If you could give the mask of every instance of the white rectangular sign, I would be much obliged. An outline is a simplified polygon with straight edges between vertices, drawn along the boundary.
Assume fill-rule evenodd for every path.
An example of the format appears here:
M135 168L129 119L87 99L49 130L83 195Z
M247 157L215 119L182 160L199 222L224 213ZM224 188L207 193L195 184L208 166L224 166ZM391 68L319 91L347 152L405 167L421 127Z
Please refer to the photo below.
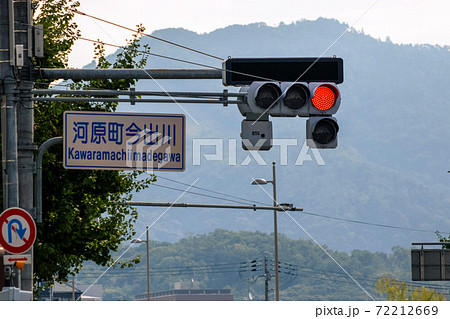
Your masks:
M150 170L181 171L185 170L186 129L185 116L181 114L154 114L65 111L64 116L64 168L70 169L134 170Z
M3 257L4 265L13 265L18 261L22 261L26 263L30 263L31 261L31 255L29 254L22 254L18 255L4 255Z

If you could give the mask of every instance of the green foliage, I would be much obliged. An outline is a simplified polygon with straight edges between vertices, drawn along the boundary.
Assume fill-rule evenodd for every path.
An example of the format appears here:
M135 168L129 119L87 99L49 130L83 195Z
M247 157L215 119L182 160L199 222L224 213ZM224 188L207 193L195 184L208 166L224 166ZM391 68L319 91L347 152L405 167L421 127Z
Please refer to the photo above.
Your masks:
M236 300L247 300L250 291L256 300L264 300L264 281L262 277L249 278L249 273L239 273L239 265L255 259L263 261L265 256L273 260L273 234L243 231L237 232L219 229L211 233L184 238L175 243L150 241L150 292L155 292L173 289L173 284L180 281L187 282L195 281L203 288L219 289L230 288ZM314 242L302 239L292 240L279 233L279 255L280 263L294 265L296 276L283 274L280 278L280 296L282 300L370 300L369 296L320 248ZM332 251L324 247L331 256L372 296L376 296L375 285L378 279L385 273L406 280L410 278L409 249L394 247L391 254L377 252L373 253L365 250L356 250L349 254L344 252ZM104 300L133 299L134 295L146 292L146 263L142 262L133 268L110 270L103 274L106 268L87 263L77 277L77 283L91 284L96 281L104 286ZM128 260L138 255L146 259L146 245L123 245L115 255ZM274 279L269 280L269 288L274 289ZM251 274L255 276L263 275L261 270ZM273 289L270 296L273 298Z
M450 243L450 236L447 238L443 237L439 231L436 231L436 234L440 242L446 242L444 243L448 242ZM442 248L449 249L450 249L450 244L446 244L447 245L443 245Z
M38 24L43 25L44 31L44 57L38 61L44 66L51 68L62 68L67 67L68 60L68 56L74 43L81 35L76 23L72 21L75 13L72 11L80 5L78 1L62 0L57 1L39 0L35 1L37 15L34 18L34 24Z
M392 301L445 301L445 296L432 289L427 288L423 286L414 288L409 285L405 282L395 279L391 276L384 275L380 278L376 284L376 288L377 292L383 295L386 294L387 300Z
M132 198L132 193L146 188L156 178L152 175L145 177L136 172L128 173L117 171L87 170L65 170L62 166L62 148L55 146L46 153L43 164L43 222L38 225L38 235L34 248L35 256L34 269L36 282L59 280L67 280L69 274L77 273L85 261L90 260L100 265L109 265L112 261L111 252L117 250L121 242L128 240L135 234L133 227L138 215L136 210L124 203ZM73 14L72 10L79 6L79 2L67 0L59 1L37 1L38 8L35 23L44 25L45 43L45 56L35 62L39 67L60 68L67 67L67 57L71 47L80 34L75 23L72 22ZM92 103L36 102L35 107L35 141L39 146L49 138L63 135L63 114L65 110L114 111L118 103ZM145 29L138 25L139 30L128 43L127 47L117 57L117 61L110 64L105 58L102 42L95 46L95 57L97 61L97 68L140 68L148 62L145 54L138 60L139 37ZM125 80L100 80L72 83L72 88L81 89L91 89L100 88L118 90L129 89L137 81L129 79ZM44 79L41 84L48 86Z

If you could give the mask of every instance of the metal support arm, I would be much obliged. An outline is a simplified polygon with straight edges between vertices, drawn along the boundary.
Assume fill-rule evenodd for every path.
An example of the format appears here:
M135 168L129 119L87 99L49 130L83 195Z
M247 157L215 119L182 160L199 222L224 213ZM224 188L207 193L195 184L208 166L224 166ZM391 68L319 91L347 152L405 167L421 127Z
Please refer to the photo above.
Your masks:
M276 207L268 206L260 206L252 205L254 206L238 205L228 205L212 204L178 203L172 203L150 202L126 202L131 206L142 206L165 207L184 207L207 208L217 208L240 209L261 210L282 211L280 212L293 211L303 211L303 209L289 206L280 205Z
M48 148L54 145L63 143L63 137L56 137L48 140L41 145L38 151L36 158L36 174L35 187L36 209L36 222L42 222L42 167L43 157Z
M222 69L140 69L52 69L44 68L39 70L41 77L47 79L68 79L79 80L108 79L222 79Z

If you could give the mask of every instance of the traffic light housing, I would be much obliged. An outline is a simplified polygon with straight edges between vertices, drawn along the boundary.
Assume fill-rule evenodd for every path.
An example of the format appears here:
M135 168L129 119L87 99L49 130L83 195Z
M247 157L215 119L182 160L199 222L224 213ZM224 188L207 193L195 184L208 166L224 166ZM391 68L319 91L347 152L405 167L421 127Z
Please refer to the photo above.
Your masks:
M306 132L307 146L312 148L333 149L337 147L337 135L339 128L336 118L329 116L316 116L308 118L306 125Z
M307 83L299 82L282 82L281 84L282 96L280 100L279 107L273 115L274 116L308 116L309 108L310 91Z
M241 130L242 148L245 150L257 150L255 151L264 150L269 150L272 146L272 138L273 140L272 131L272 122L265 120L256 121L252 120L243 120L241 124Z
M341 101L341 92L335 83L327 82L315 82L311 83L299 82L272 82L256 81L247 86L241 88L240 93L247 93L246 98L238 105L240 112L247 118L242 123L241 138L247 140L247 145L243 145L244 150L267 150L271 149L272 126L268 116L279 117L308 117L306 128L307 145L312 148L332 149L337 147L337 135L339 128L336 118L332 117L339 109ZM265 132L266 140L259 142L262 137L261 131ZM257 147L249 147L248 141L251 141L251 145L260 145Z
M223 85L241 86L240 93L245 93L239 100L238 107L242 115L246 117L242 124L242 130L241 137L246 136L255 143L261 144L258 132L268 132L271 127L269 116L276 117L307 117L306 129L307 145L313 148L337 148L338 121L333 116L338 111L341 101L341 94L337 85L344 82L343 59L334 57L330 58L229 58L223 62ZM264 145L264 150L270 149L271 143L266 141ZM259 127L255 126L256 122L261 122ZM247 125L251 122L251 126Z
M247 93L246 100L238 104L241 114L248 117L249 114L264 115L269 115L275 117L293 117L328 116L336 113L340 106L341 96L340 92L336 84L327 82L321 83L291 82L268 82L256 81L249 86L241 87L240 93Z

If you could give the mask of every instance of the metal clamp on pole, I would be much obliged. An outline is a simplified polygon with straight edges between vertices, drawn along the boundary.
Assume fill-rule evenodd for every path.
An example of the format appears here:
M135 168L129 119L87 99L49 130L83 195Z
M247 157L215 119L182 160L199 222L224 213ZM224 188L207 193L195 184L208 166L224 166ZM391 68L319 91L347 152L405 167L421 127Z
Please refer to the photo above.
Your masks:
M222 102L223 100L223 106L226 107L228 106L228 90L226 89L223 90L223 95L220 99Z
M131 91L130 97L130 101L131 105L135 105L136 96L135 93L135 88L130 88L130 93Z

